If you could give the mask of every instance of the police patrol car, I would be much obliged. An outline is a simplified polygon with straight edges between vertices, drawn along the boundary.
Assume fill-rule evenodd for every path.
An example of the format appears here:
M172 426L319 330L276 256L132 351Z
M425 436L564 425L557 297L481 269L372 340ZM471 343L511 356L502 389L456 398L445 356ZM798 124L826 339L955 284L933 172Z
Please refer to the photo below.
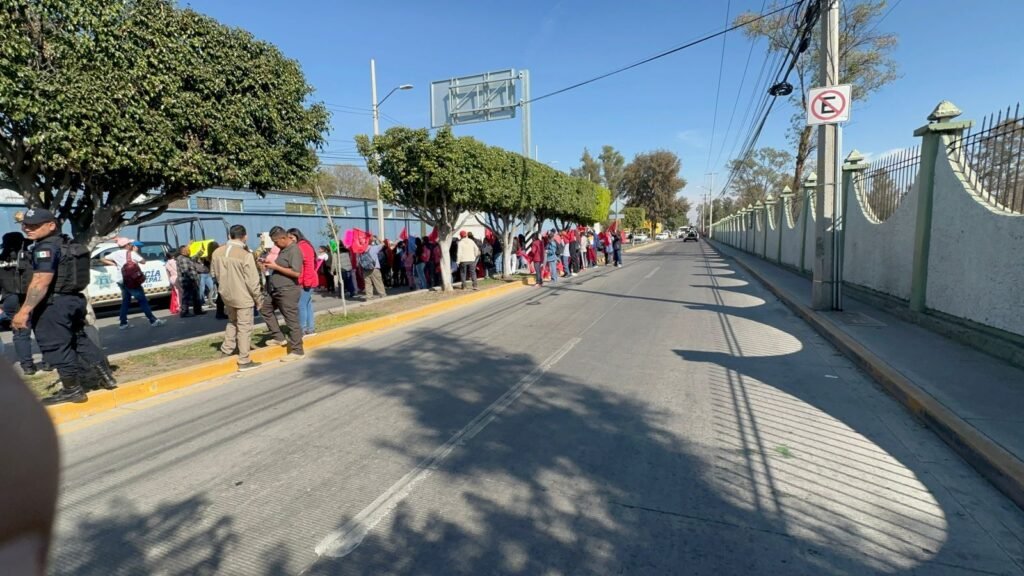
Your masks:
M88 290L90 301L95 308L111 305L119 305L121 301L121 291L114 279L118 276L113 266L104 265L99 260L120 249L114 241L98 243L91 252L92 265ZM141 267L146 279L143 287L148 299L170 297L170 285L165 266L168 252L171 248L169 244L161 242L143 242L139 254L147 261Z

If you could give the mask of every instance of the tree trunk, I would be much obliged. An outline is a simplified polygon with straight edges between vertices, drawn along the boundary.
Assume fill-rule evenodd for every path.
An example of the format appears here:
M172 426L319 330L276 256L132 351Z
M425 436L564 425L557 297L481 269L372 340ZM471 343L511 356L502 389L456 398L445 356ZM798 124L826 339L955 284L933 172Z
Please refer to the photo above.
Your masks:
M442 288L444 292L449 292L453 291L453 285L450 253L451 243L453 236L453 227L444 224L438 231L442 254L441 265Z
M512 246L514 234L511 226L508 226L502 236L502 256L503 260L502 273L502 278L507 280L511 278L512 274L518 267L513 265L517 263L512 252Z

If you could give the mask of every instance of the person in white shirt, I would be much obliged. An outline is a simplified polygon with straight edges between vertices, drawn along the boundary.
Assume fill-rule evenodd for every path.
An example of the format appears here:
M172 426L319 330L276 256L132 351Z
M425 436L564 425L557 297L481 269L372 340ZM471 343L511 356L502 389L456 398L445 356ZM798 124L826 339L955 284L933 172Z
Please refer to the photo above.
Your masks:
M164 325L165 321L154 316L150 307L141 283L130 279L127 283L123 277L125 267L130 258L141 273L141 267L146 261L138 253L138 249L143 244L122 238L117 241L119 249L109 254L100 261L104 264L113 267L112 279L117 283L121 290L122 299L120 311L120 329L124 330L133 327L128 322L128 311L133 297L138 303L140 308L147 318L151 326L156 327Z

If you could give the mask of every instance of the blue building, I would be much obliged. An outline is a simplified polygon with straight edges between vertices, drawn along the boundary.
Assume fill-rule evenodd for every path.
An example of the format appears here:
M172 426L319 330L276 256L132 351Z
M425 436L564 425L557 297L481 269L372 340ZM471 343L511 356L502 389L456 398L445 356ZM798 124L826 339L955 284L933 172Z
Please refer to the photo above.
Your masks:
M165 213L154 219L154 223L191 216L222 217L230 224L244 225L252 238L276 225L288 228L298 228L316 245L326 245L329 232L328 221L319 203L308 193L279 191L267 192L262 198L254 192L213 188L195 194L187 199L174 203ZM328 197L326 203L335 224L342 232L351 228L357 228L377 234L377 201L342 197ZM430 231L405 208L384 204L385 237L396 242L403 228L407 229L410 236L423 236ZM19 229L14 219L14 214L25 209L21 196L11 190L0 190L0 234ZM127 226L118 234L142 240L163 241L164 229L149 227L138 231L135 226ZM223 226L207 223L204 227L206 238L226 242L226 233ZM183 226L177 229L182 242L189 240L190 231Z

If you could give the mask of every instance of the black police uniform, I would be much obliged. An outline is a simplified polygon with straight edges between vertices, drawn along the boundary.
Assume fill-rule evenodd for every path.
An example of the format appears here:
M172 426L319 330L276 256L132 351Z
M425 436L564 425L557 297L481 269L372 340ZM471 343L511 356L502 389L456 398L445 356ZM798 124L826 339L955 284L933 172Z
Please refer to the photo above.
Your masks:
M2 309L8 318L13 318L20 308L32 276L32 267L29 253L23 249L19 249L11 255L10 260L0 262L0 290L3 294ZM33 360L31 340L31 328L13 329L13 341L19 362L25 374L32 374L36 372L36 367ZM20 241L21 236L17 233L10 233L16 235Z
M33 310L32 321L38 345L43 354L44 361L56 368L62 380L64 391L62 395L55 396L58 400L69 399L76 400L85 398L82 382L85 375L81 373L80 362L95 369L105 388L117 387L104 354L87 336L84 329L86 324L86 300L80 289L75 287L76 281L72 276L83 272L75 270L75 259L61 252L67 247L62 236L56 234L37 241L31 248L33 271L54 273L46 299Z

